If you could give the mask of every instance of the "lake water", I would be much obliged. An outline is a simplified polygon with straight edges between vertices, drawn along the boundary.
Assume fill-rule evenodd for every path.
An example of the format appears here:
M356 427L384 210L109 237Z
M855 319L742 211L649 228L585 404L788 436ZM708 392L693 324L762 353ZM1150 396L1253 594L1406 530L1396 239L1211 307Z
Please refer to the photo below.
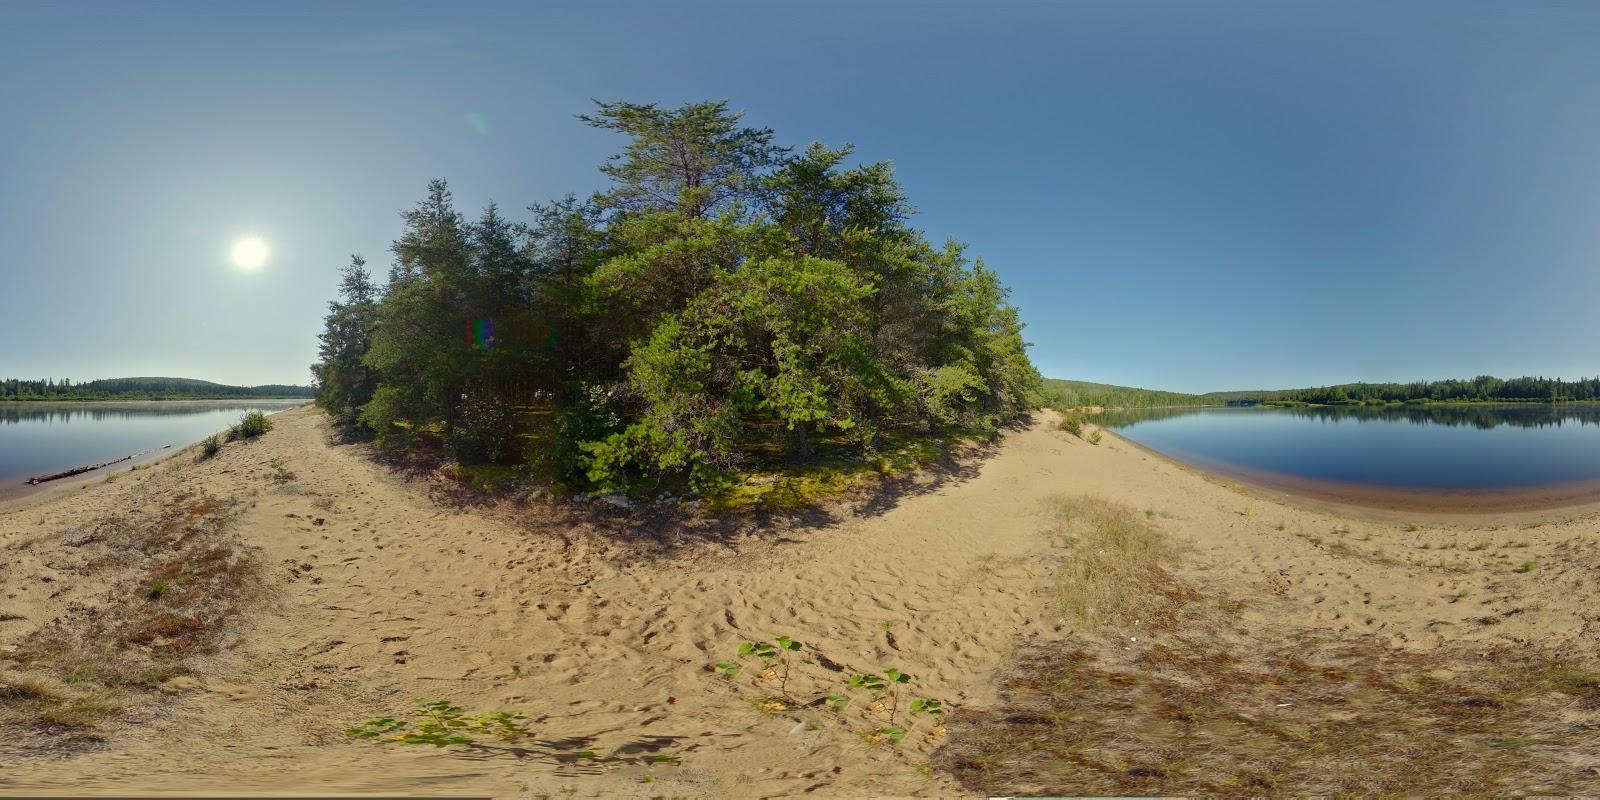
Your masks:
M0 402L0 491L15 488L29 477L53 473L130 456L149 457L160 454L164 445L180 448L236 423L242 414L254 408L271 413L304 404L305 400L106 402Z
M1094 421L1141 445L1195 466L1294 488L1341 487L1356 500L1364 487L1397 496L1400 492L1469 495L1524 493L1561 488L1566 502L1600 498L1600 404L1463 405L1287 408L1221 408L1108 412Z

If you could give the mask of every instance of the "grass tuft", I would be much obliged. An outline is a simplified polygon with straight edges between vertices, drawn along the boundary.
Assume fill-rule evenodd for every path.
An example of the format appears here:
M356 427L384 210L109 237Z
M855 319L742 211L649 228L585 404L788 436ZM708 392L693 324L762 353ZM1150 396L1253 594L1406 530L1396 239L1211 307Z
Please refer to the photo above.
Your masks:
M1171 597L1129 590L1140 584L1171 584L1157 562L1167 548L1161 534L1133 509L1090 496L1054 497L1045 504L1052 524L1051 531L1068 550L1061 563L1055 603L1060 615L1091 625L1157 617L1162 607L1170 605Z

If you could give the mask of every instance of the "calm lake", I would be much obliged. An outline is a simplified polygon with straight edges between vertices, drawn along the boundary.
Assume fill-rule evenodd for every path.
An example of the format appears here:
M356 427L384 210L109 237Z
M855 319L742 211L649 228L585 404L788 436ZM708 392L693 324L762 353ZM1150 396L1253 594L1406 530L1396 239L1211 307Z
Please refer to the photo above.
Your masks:
M134 463L161 453L164 445L180 448L237 422L246 410L257 409L270 413L298 406L307 400L281 400L118 402L46 402L0 403L0 491L14 489L29 477L62 471L135 455Z
M1566 404L1390 406L1290 408L1221 408L1108 412L1094 420L1126 438L1179 461L1292 490L1336 486L1359 502L1362 489L1373 489L1392 498L1402 493L1449 493L1459 495L1522 494L1559 488L1563 503L1600 498L1600 404Z

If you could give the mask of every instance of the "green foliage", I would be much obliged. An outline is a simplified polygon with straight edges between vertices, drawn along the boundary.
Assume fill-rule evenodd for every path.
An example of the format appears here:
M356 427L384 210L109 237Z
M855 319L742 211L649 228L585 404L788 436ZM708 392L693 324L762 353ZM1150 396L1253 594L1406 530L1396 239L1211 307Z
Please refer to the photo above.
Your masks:
M912 211L888 164L848 165L849 150L814 145L797 154L776 145L771 130L745 127L725 103L696 103L673 109L626 103L601 103L586 123L627 137L621 151L601 167L613 184L585 204L570 197L533 208L531 224L511 224L492 205L473 223L456 210L445 182L433 181L424 200L406 213L387 287L375 293L358 258L346 270L339 300L330 305L317 374L322 405L392 446L438 442L463 462L525 463L576 490L601 493L718 495L755 462L815 463L821 444L845 443L870 459L887 438L944 430L991 432L1026 415L1040 400L1040 378L1028 360L1020 322L996 273L952 243L938 248L907 224Z
M207 460L219 453L222 446L222 441L219 435L214 434L202 441L200 451L197 457L197 462Z
M370 720L346 730L346 735L402 744L443 746L473 744L479 736L502 741L513 741L534 736L526 725L527 721L521 714L507 711L494 711L471 714L447 701L418 700L409 717L384 717Z
M1198 395L1070 380L1044 379L1045 404L1058 410L1086 407L1125 408L1168 407L1222 405L1223 401L1204 395Z
M280 385L232 386L194 379L158 377L134 377L128 378L105 379L76 383L68 379L55 380L51 379L32 380L0 379L0 401L87 400L243 399L288 398L307 398L313 396L313 390L304 386Z
M1479 376L1469 380L1419 381L1408 383L1359 383L1295 390L1281 393L1277 399L1288 402L1334 405L1355 404L1454 402L1530 402L1590 401L1600 399L1600 378L1585 378L1571 381L1538 377L1502 379L1491 376Z
M1102 432L1099 430L1093 430L1087 438L1087 439L1091 444L1096 445L1100 444L1102 440Z
M1075 411L1065 411L1061 413L1061 418L1059 424L1060 429L1073 435L1081 437L1083 432L1084 417L1082 413Z
M743 673L742 660L757 659L762 670L753 683L765 689L776 683L777 694L767 694L751 700L752 707L763 714L780 714L798 706L823 705L840 715L841 720L850 721L845 713L854 706L860 713L852 716L867 724L857 732L865 742L899 744L922 723L926 723L921 742L931 743L943 738L946 709L942 701L923 697L911 698L905 709L909 715L901 718L902 700L913 681L912 676L896 668L885 668L881 674L855 673L846 678L843 687L836 688L809 702L795 697L789 692L790 672L803 666L798 657L805 647L788 636L778 636L773 642L751 641L740 643L738 660L718 661L712 667L727 680L731 682Z
M239 423L231 428L229 432L229 439L250 439L258 437L273 429L273 422L261 411L249 411L242 415Z
M317 403L342 424L349 426L358 422L362 408L369 402L377 388L378 374L365 360L378 319L380 292L365 268L365 260L356 254L341 274L340 299L330 302L323 333L319 337L319 355L321 360L312 366L317 392Z

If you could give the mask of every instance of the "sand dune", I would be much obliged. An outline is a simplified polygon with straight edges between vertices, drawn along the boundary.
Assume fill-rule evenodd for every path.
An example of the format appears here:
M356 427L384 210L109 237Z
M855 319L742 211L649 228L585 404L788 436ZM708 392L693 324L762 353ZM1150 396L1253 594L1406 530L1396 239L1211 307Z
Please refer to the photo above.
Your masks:
M1418 520L1353 515L1247 492L1161 460L1111 436L1098 447L1054 430L1049 419L1012 436L972 470L900 495L867 513L823 527L794 524L655 551L593 527L559 524L544 507L452 507L368 459L362 446L332 445L320 414L303 409L276 415L277 430L198 465L182 454L148 469L5 511L0 529L0 674L6 670L6 646L107 589L79 576L61 532L186 491L241 501L233 529L262 565L265 591L222 652L204 658L160 700L100 729L104 741L64 759L1 754L0 791L134 791L489 792L499 796L951 795L967 791L927 764L935 742L912 738L898 747L863 743L854 725L818 707L763 714L753 703L772 691L750 672L727 682L708 666L735 654L741 641L791 635L808 647L790 687L805 699L819 697L848 673L898 668L913 675L918 693L970 709L994 703L998 677L1019 641L1061 627L1047 603L1055 560L1041 513L1047 497L1089 493L1145 511L1184 551L1174 570L1187 580L1272 602L1247 606L1241 616L1291 613L1332 633L1374 634L1398 649L1525 643L1595 657L1596 518L1593 514ZM350 739L341 731L368 718L403 711L418 697L449 699L469 709L516 709L531 718L539 740L516 749L417 748ZM650 754L676 755L676 763L648 764Z

